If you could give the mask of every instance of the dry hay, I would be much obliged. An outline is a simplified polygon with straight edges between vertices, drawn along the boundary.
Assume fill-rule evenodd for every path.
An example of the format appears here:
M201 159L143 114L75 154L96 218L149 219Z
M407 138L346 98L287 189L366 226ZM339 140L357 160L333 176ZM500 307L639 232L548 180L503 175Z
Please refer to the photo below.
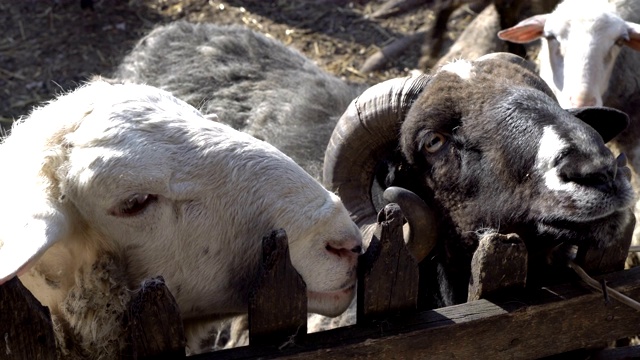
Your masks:
M27 114L32 107L51 98L58 93L72 89L93 75L109 75L134 44L155 25L181 19L197 22L210 22L222 24L241 24L276 38L301 51L329 71L353 82L375 83L393 77L405 75L408 70L416 68L420 54L420 44L416 44L387 64L383 70L367 74L357 71L365 60L382 47L401 37L413 34L434 18L433 12L425 6L401 15L382 20L372 20L369 16L385 1L307 0L229 0L225 1L203 0L93 0L93 8L81 9L80 0L25 0L0 2L0 24L3 35L0 39L0 123L5 126L18 117Z

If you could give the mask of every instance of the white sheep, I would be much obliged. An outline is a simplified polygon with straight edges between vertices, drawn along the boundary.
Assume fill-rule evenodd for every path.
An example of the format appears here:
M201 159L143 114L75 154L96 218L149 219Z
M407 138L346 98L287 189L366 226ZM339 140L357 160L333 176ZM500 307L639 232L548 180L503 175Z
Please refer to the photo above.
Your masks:
M634 175L632 182L636 191L640 191L640 148L637 140L640 135L640 26L640 1L632 0L594 0L588 1L564 0L553 12L534 16L522 21L513 27L501 31L497 34L501 39L513 42L526 43L541 39L542 43L537 59L540 75L551 88L563 107L568 108L605 105L626 112L631 120L629 128L612 141L609 145L615 152L627 154ZM634 244L640 245L640 226L634 234ZM640 216L640 202L635 209L636 216ZM631 259L635 264L639 261Z
M0 144L0 158L3 164L0 187L6 189L0 209L0 284L17 275L34 296L51 310L61 355L73 358L113 357L123 345L119 326L129 298L144 280L162 274L179 307L191 351L198 351L198 331L204 322L246 312L249 290L259 264L262 237L278 227L288 231L291 261L306 282L309 311L334 316L345 310L354 296L355 270L362 237L338 197L329 192L288 157L270 145L220 123L205 119L198 111L164 91L145 85L112 85L97 79L48 103L15 124L9 136Z
M588 2L581 0L565 0L551 13L533 16L522 21L513 27L500 31L497 35L504 40L519 43L527 43L541 39L542 45L538 56L540 75L549 85L563 107L572 108L587 106L602 106L608 90L619 91L612 85L619 86L612 82L612 72L625 73L637 78L636 68L640 57L632 52L640 49L640 25L634 22L640 19L640 4L636 1L622 1L592 0ZM616 64L619 54L629 52L629 58Z

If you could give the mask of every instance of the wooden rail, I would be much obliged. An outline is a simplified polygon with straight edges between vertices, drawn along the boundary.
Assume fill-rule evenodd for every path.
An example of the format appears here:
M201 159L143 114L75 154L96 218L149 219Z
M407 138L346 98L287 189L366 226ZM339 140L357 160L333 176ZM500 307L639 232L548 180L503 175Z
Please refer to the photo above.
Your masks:
M497 299L482 299L459 305L411 314L392 316L364 325L356 325L308 335L285 349L278 349L280 343L271 346L238 348L196 356L193 360L216 359L352 359L372 358L397 359L534 359L574 351L585 352L603 348L612 341L640 334L640 312L616 302L606 303L602 294L592 292L583 285L578 283L555 286L534 292L517 291ZM607 275L608 282L614 288L632 297L640 297L640 268ZM640 348L626 348L636 357L640 357Z
M518 237L497 234L483 238L472 262L473 274L467 303L428 311L416 311L419 279L418 265L405 247L402 237L402 213L397 205L391 204L385 208L369 248L359 261L358 313L356 325L306 335L306 299L305 284L290 263L286 233L279 229L263 239L263 256L261 268L250 296L249 316L250 346L191 356L195 360L252 359L336 359L369 358L409 359L418 358L441 359L459 358L532 359L561 354L582 355L600 359L640 357L640 349L636 347L605 349L613 341L640 334L640 312L591 290L576 278L576 282L535 290L526 289L526 249ZM185 336L175 300L160 277L146 281L123 316L128 332L128 346L123 354L114 354L115 359L185 359ZM42 306L16 278L0 287L0 359L57 359L54 333L48 309ZM640 298L640 268L603 274L609 286L633 298ZM510 258L509 268L495 271L496 265L506 257Z

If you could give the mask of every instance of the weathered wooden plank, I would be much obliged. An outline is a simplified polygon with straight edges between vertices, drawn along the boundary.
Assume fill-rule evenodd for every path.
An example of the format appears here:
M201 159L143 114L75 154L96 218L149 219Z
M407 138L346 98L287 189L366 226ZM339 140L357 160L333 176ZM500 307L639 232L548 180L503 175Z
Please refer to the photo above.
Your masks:
M422 358L437 359L466 358L507 359L532 359L566 352L577 349L602 347L609 341L640 334L640 313L615 301L606 305L601 294L592 292L578 282L553 287L493 301L483 300L409 315L390 317L381 321L363 326L357 325L309 335L297 342L298 348L281 350L273 347L243 348L226 350L215 353L196 356L193 360L215 359L219 360L230 359L276 358L289 359L346 359L379 358L402 359ZM640 298L640 267L605 276L610 286L634 298Z
M287 235L284 230L278 229L263 239L263 254L261 267L255 284L251 291L249 303L249 341L250 345L271 344L280 344L293 339L296 334L306 334L307 305L306 286L302 278L292 265L290 260Z
M524 243L517 234L504 235L495 233L481 237L478 248L473 255L471 265L471 276L468 294L468 301L477 300L481 298L485 298L498 291L507 291L514 288L524 288L526 284L527 270L527 261L528 253Z
M0 359L12 360L25 359L32 359L36 360L45 359L57 359L57 354L55 348L55 339L49 309L41 305L39 301L22 285L18 278L14 277L0 287Z
M129 310L125 317L125 322L129 331L128 335L130 347L121 357L127 359L178 359L186 357L185 349L186 341L183 325L178 306L174 298L166 286L163 277L157 277L144 282L139 290L129 304Z
M378 224L366 253L361 256L359 260L358 269L357 322L361 324L386 314L392 314L403 311L413 311L417 309L419 274L418 264L405 246L403 234L403 213L397 204L393 203L385 206L379 215Z

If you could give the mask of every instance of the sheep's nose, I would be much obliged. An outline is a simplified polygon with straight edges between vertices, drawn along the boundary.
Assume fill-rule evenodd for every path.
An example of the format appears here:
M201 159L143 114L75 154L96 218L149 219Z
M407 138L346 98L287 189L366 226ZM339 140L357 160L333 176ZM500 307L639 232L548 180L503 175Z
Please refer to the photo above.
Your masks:
M626 164L626 158L623 153L613 161L607 161L603 158L601 161L578 154L574 156L568 155L559 163L559 176L565 182L573 182L583 186L596 188L602 191L608 191L614 186L614 182L619 172L618 168L624 168Z
M570 104L574 108L586 107L591 106L597 106L598 101L596 97L592 95L586 94L580 94L576 95L573 95L569 97Z
M356 258L361 254L362 250L362 245L360 239L349 239L347 240L332 240L328 242L325 248L330 253L339 257Z

